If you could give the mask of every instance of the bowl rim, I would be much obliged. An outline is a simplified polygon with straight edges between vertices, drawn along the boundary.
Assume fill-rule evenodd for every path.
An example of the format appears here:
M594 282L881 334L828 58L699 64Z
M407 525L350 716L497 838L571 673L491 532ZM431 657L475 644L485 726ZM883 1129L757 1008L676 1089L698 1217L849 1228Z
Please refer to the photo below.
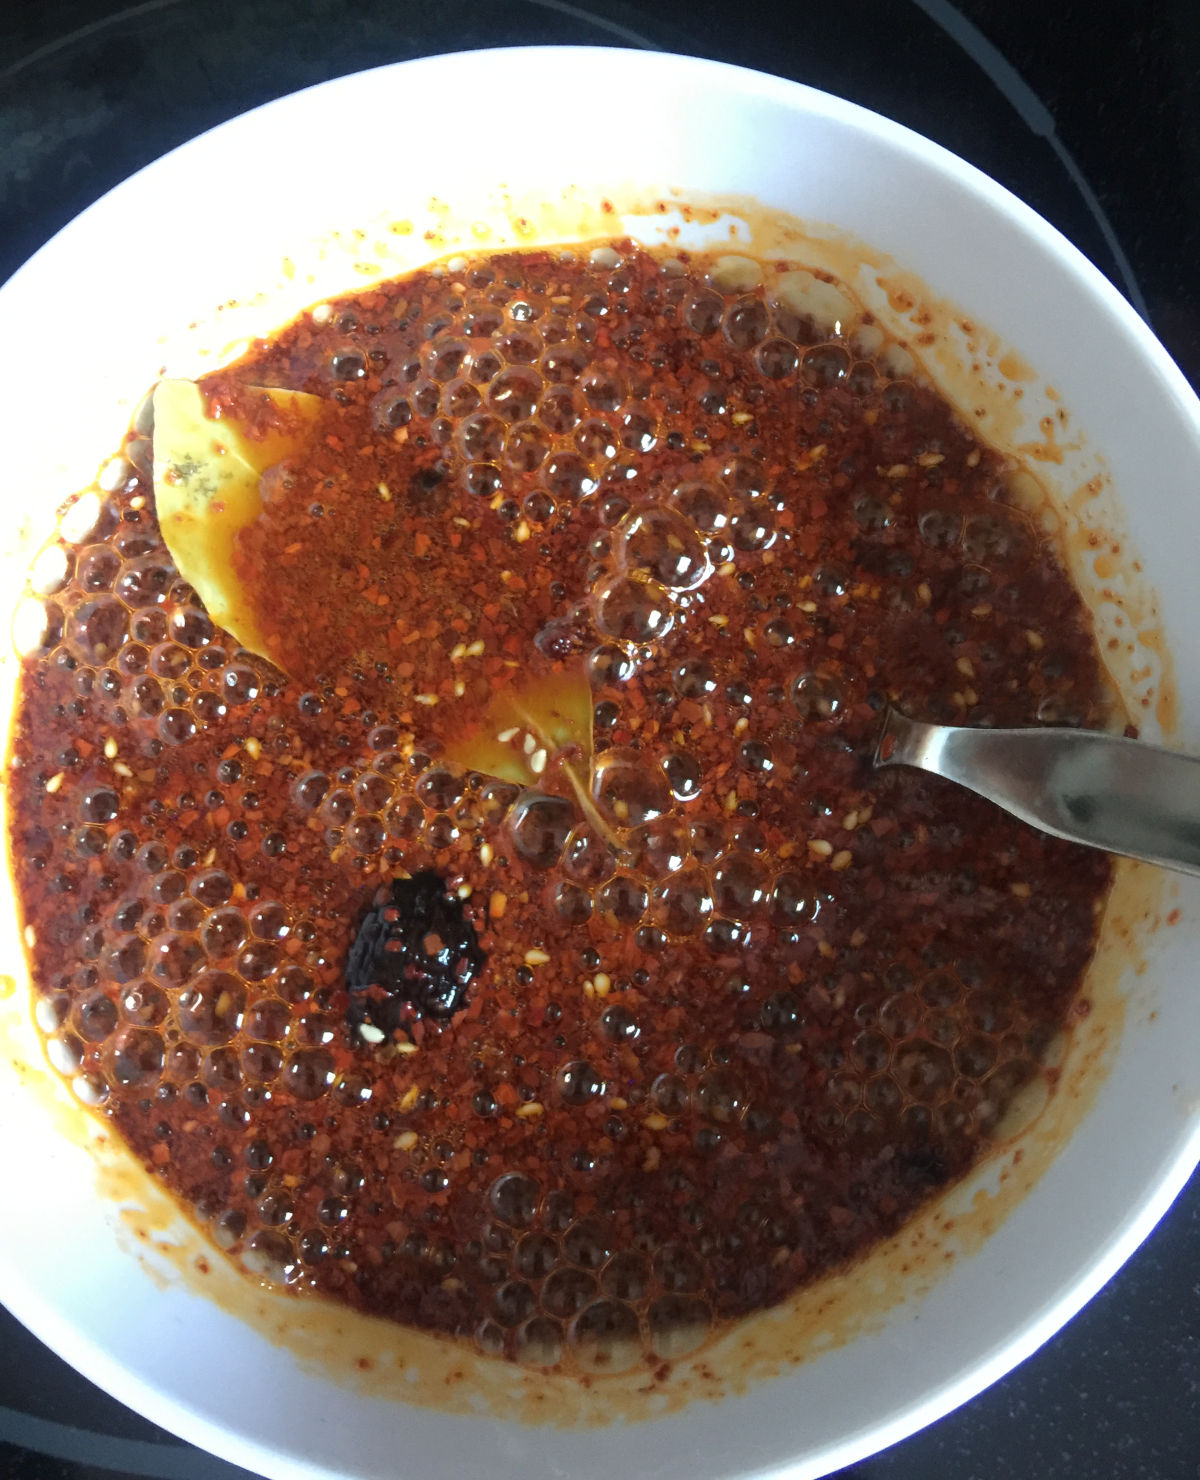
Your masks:
M189 156L250 118L284 112L298 100L320 92L328 99L350 93L359 79L385 73L399 80L414 72L434 74L478 66L550 56L567 65L592 65L605 58L618 59L626 74L664 72L706 81L735 98L749 90L795 111L850 127L910 156L1008 220L1081 284L1098 310L1113 320L1157 377L1200 451L1200 400L1147 323L1102 272L1060 232L1011 191L941 145L879 113L803 83L708 58L607 46L523 46L458 51L408 59L331 78L249 109L180 144L119 183L64 226L0 287L0 316L31 279L55 267L82 226L112 210L114 201L136 181L144 185L164 169L177 170ZM789 1466L773 1465L745 1475L819 1476L862 1459L918 1431L978 1394L1030 1355L1080 1310L1129 1258L1170 1206L1200 1159L1200 1105L1163 1164L1152 1195L1141 1202L1052 1302L1023 1321L1019 1330L917 1403L869 1424ZM98 1342L83 1336L42 1291L29 1286L12 1267L0 1259L0 1299L24 1325L84 1375L120 1401L195 1444L242 1465L270 1470L286 1451L221 1426L112 1359ZM291 1452L290 1474L325 1478L331 1470Z

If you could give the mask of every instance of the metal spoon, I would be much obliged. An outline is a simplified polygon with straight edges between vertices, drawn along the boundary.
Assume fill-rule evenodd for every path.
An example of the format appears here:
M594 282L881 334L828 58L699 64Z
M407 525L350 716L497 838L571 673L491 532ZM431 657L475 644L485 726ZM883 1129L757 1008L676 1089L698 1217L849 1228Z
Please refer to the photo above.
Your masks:
M1062 728L990 729L947 726L910 720L894 709L888 709L875 756L875 765L911 765L961 784L1047 834L1200 876L1200 759L1105 733Z

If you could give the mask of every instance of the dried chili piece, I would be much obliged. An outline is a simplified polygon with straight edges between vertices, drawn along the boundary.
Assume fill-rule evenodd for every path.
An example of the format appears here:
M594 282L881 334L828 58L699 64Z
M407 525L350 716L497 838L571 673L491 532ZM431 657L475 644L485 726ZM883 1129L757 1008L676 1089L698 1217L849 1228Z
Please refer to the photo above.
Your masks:
M395 879L378 890L360 920L346 961L346 987L350 997L346 1020L352 1029L374 1028L362 1035L369 1039L405 1031L415 1019L426 1017L445 1020L464 1008L467 989L483 968L485 958L462 900L448 893L441 877L428 869L406 879Z

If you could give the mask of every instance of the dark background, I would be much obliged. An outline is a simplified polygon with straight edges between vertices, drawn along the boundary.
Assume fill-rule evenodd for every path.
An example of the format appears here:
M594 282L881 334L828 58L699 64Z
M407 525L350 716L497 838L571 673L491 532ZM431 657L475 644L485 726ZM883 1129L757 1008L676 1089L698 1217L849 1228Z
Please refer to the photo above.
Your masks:
M568 43L636 46L700 54L795 78L874 108L949 146L1022 196L1080 246L1145 315L1192 380L1200 381L1200 0L834 0L826 5L689 0L230 0L150 0L124 8L110 0L10 0L0 16L0 281L85 206L139 167L206 128L271 98L360 68L437 52L498 45ZM1195 1178L1162 1225L1120 1275L1069 1327L1005 1381L926 1431L844 1474L863 1480L1200 1480L1200 1180ZM64 1366L0 1309L0 1480L78 1480L146 1476L169 1480L233 1480L244 1473L187 1447L119 1406ZM404 138L361 140L361 145L403 158ZM32 357L36 346L3 346Z

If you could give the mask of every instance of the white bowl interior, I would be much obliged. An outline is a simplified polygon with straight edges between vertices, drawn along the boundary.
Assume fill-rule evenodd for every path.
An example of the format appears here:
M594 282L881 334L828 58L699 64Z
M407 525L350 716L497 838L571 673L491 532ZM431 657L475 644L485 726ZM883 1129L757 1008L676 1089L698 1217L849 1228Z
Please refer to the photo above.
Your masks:
M1124 301L1059 235L998 187L936 147L857 108L792 84L708 62L639 53L558 49L434 58L344 79L280 101L206 135L142 172L74 221L0 292L0 401L10 416L3 544L10 592L63 496L87 484L161 366L197 370L186 325L206 314L210 346L271 324L333 288L355 286L354 256L371 255L372 241L342 238L307 277L279 278L282 258L302 259L304 242L373 220L429 218L429 197L448 200L456 220L496 219L498 173L512 202L554 200L567 182L578 191L559 203L563 237L603 195L624 202L676 186L684 200L738 195L843 230L879 248L996 330L1054 387L1109 466L1132 539L1161 598L1165 634L1180 640L1200 617L1191 553L1200 546L1200 504L1183 496L1200 468L1200 409L1182 377ZM0 1299L71 1363L150 1418L234 1461L276 1476L472 1475L486 1465L495 1480L639 1473L677 1480L748 1474L820 1475L901 1437L981 1389L1042 1342L1115 1270L1169 1204L1200 1152L1200 998L1190 982L1200 886L1177 887L1182 922L1138 940L1144 970L1128 969L1121 1050L1078 1128L1033 1190L980 1248L962 1254L931 1288L789 1375L645 1424L568 1430L418 1409L333 1381L178 1280L164 1283L130 1253L111 1208L97 1197L87 1154L60 1136L61 1119L10 1075L0 1080L6 1135L0 1139L0 1178L31 1215L0 1220ZM1200 648L1175 641L1180 741L1200 739ZM29 359L48 344L42 316L53 293L53 343L69 343L67 370L32 378ZM14 973L19 949L7 907L3 960ZM637 106L604 108L616 81ZM0 666L0 688L11 699L14 663ZM211 309L234 296L241 305L212 320Z

